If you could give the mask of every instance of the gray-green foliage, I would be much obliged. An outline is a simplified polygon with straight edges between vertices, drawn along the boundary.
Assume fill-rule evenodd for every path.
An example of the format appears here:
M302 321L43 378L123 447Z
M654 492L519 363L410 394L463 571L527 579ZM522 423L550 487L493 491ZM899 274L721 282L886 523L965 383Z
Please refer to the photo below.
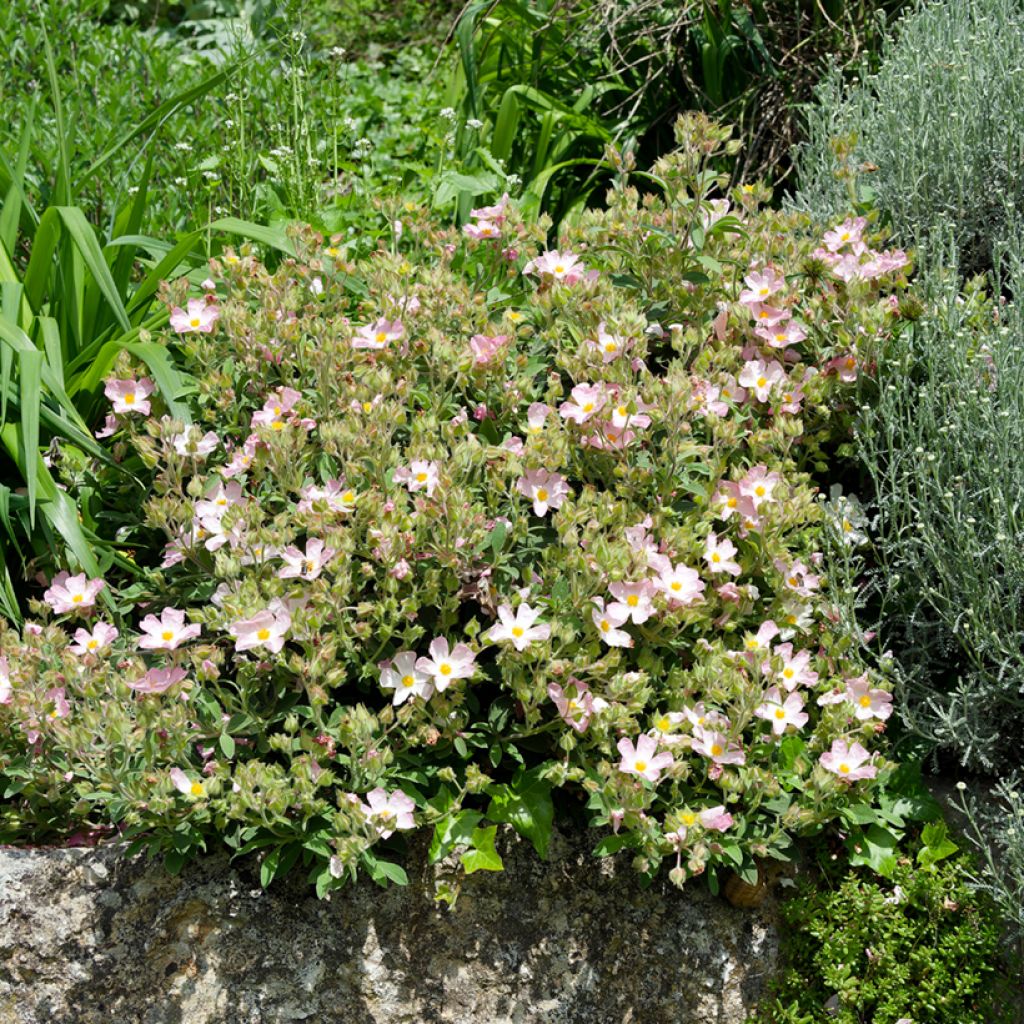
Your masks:
M807 140L798 150L797 165L800 188L793 205L827 220L849 207L852 192L857 200L870 199L891 215L899 241L914 246L950 225L966 272L986 268L993 240L1006 237L1006 202L1024 209L1024 176L1019 171L1024 158L1024 4L1019 0L950 0L923 4L903 19L883 46L879 70L846 87L836 69L818 87L817 102L807 111Z
M995 260L1001 265L992 301L977 280L962 292L951 245L922 279L925 315L898 334L879 358L877 373L857 431L858 453L869 476L875 498L875 530L882 634L905 681L904 711L912 728L957 754L969 766L988 770L1018 763L1024 732L1024 264L1020 247L1000 250Z

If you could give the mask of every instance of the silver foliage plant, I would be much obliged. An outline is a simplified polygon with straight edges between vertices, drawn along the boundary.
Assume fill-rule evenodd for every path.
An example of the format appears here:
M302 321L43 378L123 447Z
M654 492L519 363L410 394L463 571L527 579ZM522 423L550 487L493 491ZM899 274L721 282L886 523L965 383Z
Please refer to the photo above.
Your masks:
M969 274L988 267L992 241L1007 238L1006 199L1012 207L1024 208L1024 177L1018 171L1024 159L1024 5L1018 0L959 0L923 3L901 20L883 46L877 73L863 67L860 79L846 85L838 68L826 75L806 116L806 139L796 154L800 190L790 204L823 220L831 220L854 201L871 201L890 214L900 243L915 246L949 228L953 232L963 269Z

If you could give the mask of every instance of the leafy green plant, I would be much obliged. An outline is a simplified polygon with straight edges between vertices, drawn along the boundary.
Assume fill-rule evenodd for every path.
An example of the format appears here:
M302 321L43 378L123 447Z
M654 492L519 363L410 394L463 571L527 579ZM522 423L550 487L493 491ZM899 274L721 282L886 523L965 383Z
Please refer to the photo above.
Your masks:
M895 1024L907 1020L919 1024L992 1024L1013 1020L1007 998L1011 990L1005 969L1000 967L999 918L993 905L968 886L969 863L946 838L942 825L927 827L918 848L900 857L889 879L866 876L858 869L815 871L801 880L796 893L781 903L781 914L785 927L784 972L772 985L772 996L762 1004L750 1024L814 1024L827 1019L842 1024Z
M665 864L675 884L728 867L756 879L758 858L788 859L794 838L864 808L895 770L878 746L892 707L889 693L864 671L821 589L823 533L834 526L811 478L847 431L854 378L893 322L888 294L903 287L904 255L875 251L876 239L851 224L841 275L811 254L822 238L810 223L759 208L756 188L724 197L713 164L731 134L697 115L680 122L681 150L654 165L661 196L642 196L623 172L604 211L589 211L546 252L547 222L531 223L509 202L476 211L474 232L439 226L423 207L408 210L385 248L351 259L343 240L297 232L294 257L269 270L248 252L211 261L209 282L171 322L183 369L195 379L190 423L118 396L160 393L144 366L122 352L113 371L110 450L149 471L130 511L141 535L134 575L115 567L102 579L56 571L22 632L5 631L0 676L0 836L18 841L83 827L117 829L177 867L211 842L262 855L265 882L299 864L323 894L363 870L382 883L402 880L400 834L418 826L433 829L433 857L457 856L467 872L499 869L495 827L507 821L544 852L559 801L572 802L596 829L597 856L626 851L647 878ZM185 307L191 283L180 277L162 295L169 306ZM884 803L885 822L906 821L905 808Z

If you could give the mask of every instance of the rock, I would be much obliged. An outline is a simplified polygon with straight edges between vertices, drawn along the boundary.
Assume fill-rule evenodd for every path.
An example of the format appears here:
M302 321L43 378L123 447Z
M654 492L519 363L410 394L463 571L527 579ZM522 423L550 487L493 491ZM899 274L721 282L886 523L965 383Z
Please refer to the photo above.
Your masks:
M319 902L299 876L261 891L250 863L231 864L220 854L192 863L176 878L143 857L128 858L120 848L24 850L0 848L0 1024L378 1024L742 1024L777 962L778 938L771 900L753 912L732 908L697 881L680 892L663 880L644 890L627 862L591 858L592 835L555 835L550 860L543 863L528 844L511 833L503 838L504 873L477 873L465 879L453 909L433 899L440 868L428 865L424 847L414 845L405 861L411 885L383 890L367 880Z

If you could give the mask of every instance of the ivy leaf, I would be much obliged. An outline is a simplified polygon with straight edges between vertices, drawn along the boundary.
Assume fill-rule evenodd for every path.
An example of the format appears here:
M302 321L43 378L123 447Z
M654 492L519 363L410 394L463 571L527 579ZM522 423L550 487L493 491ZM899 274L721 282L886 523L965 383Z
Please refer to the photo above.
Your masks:
M428 855L430 863L435 863L449 854L456 845L471 845L474 830L483 817L482 813L472 810L464 810L437 821Z
M466 874L471 874L479 870L496 871L503 871L503 862L495 847L495 840L497 829L497 825L486 828L476 828L472 835L472 849L462 854L461 859Z
M544 764L528 771L517 770L511 783L488 787L488 792L492 799L487 811L487 816L490 820L510 824L520 834L529 839L542 859L547 859L554 814L550 783L541 777Z

